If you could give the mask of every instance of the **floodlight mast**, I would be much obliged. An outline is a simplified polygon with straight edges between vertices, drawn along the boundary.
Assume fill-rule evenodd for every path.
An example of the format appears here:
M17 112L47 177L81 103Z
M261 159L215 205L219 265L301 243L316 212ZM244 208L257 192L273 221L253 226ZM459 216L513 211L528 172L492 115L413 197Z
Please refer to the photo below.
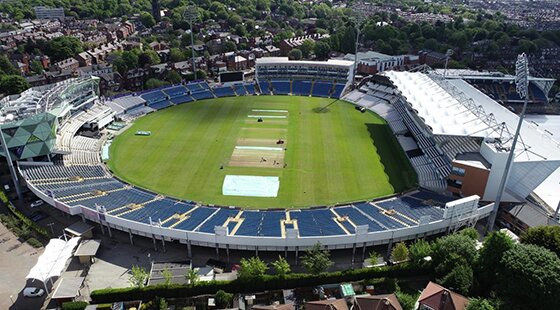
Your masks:
M491 213L489 218L486 230L487 233L491 232L494 228L497 215L507 180L512 164L516 146L522 125L528 102L528 61L524 52L518 56L516 63L516 75L515 80L516 86L516 90L520 97L524 99L524 104L519 119L512 143L501 180L499 186L496 199Z
M194 79L195 81L197 78L196 68L195 61L195 57L193 31L193 24L197 19L198 21L198 13L197 9L195 5L190 5L188 6L187 6L183 14L184 19L189 23L190 27L191 45L192 67Z
M359 43L360 31L360 27L362 23L365 19L366 17L363 13L363 12L355 8L354 7L353 12L353 13L355 21L356 33L355 48L354 61L352 81L352 85L355 87L357 86L356 79L357 72L358 66L358 53Z
M445 57L446 55L445 67L443 75L445 79L446 76L448 65L449 58L453 55L453 51L452 49L448 49L446 52Z

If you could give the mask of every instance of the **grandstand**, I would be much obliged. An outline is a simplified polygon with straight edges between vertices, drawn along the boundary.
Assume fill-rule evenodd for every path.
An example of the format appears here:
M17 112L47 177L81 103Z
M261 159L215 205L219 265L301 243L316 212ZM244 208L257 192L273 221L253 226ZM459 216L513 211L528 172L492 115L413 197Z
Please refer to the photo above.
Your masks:
M446 78L451 79L460 79L467 82L494 100L504 104L523 103L523 99L521 99L516 91L515 80L515 76L501 73L502 72L478 71L463 69L448 69L446 72ZM549 102L548 95L550 90L555 82L555 79L530 76L529 78L528 99L529 103L536 104L544 104ZM443 74L443 70L439 69L434 71L438 74Z
M351 79L351 75L354 62L342 60L329 60L325 62L309 61L296 61L290 60L286 57L268 57L258 59L256 63L256 77L261 93L267 94L269 91L276 95L288 95L311 96L333 98L340 98L347 84Z
M351 75L352 63L343 61L313 62L296 62L276 58L257 61L256 81L213 86L200 82L169 86L134 94L101 100L94 96L83 102L77 101L67 109L74 112L55 119L59 124L52 154L64 160L18 162L18 169L30 190L57 209L119 230L163 240L177 240L182 243L220 248L280 251L303 249L319 242L333 249L374 245L450 231L465 225L471 225L492 211L492 204L482 205L476 195L458 200L441 194L446 188L445 179L452 169L453 151L457 154L470 150L481 143L480 138L464 143L460 141L444 142L440 137L457 135L456 128L437 127L437 120L421 114L411 113L414 109L421 111L420 107L411 106L403 96L404 86L398 84L397 76L387 75L374 77L363 82L358 90L346 91ZM372 201L365 201L297 210L244 210L239 208L202 205L196 202L178 200L132 186L114 177L101 162L99 156L104 137L84 137L77 133L88 122L106 120L109 115L128 121L149 113L175 105L218 97L252 95L288 95L342 98L377 113L387 121L394 134L400 137L407 153L419 176L422 188ZM413 77L424 86L437 84L432 78ZM446 135L433 135L434 128L448 130Z
M485 201L492 201L495 197L507 153L518 119L516 115L485 94L462 79L456 78L443 78L439 71L429 73L388 71L382 74L365 79L360 88L347 94L344 99L376 112L385 118L407 154L419 177L419 185L440 192L445 190L461 195L478 195ZM524 123L521 133L522 146L518 148L511 175L506 188L507 193L504 201L516 202L523 201L529 195L555 170L560 166L560 144L549 134L538 129L534 124Z

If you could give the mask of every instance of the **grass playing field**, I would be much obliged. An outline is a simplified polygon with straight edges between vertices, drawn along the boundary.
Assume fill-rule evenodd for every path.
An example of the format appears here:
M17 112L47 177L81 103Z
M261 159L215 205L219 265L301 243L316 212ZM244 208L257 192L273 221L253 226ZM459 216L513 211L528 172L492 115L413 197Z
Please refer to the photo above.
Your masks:
M117 137L111 146L109 166L115 175L131 184L173 197L210 204L254 208L287 208L326 205L363 200L399 192L416 185L417 177L401 148L384 120L374 113L360 113L349 103L338 101L329 106L328 110L319 112L320 108L329 105L334 99L287 96L243 96L213 99L179 105L156 112L136 120L133 126ZM277 198L222 196L222 185L226 175L279 176L280 187ZM281 151L235 149L238 146L277 147L286 149ZM135 136L136 130L151 131L151 136ZM280 139L285 144L275 144ZM256 122L260 116L264 122Z

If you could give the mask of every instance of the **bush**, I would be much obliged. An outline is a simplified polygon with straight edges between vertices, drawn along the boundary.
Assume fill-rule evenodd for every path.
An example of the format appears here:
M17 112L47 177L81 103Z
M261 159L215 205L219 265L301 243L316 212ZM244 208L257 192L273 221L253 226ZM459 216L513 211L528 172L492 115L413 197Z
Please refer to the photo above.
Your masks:
M46 229L40 226L27 217L13 206L10 202L7 206L11 213L17 218L25 225L23 226L27 226L36 232L38 235L47 239L50 239L50 235Z
M141 288L110 288L93 291L90 296L95 303L132 300L150 300L158 296L167 298L197 296L207 294L215 294L219 289L232 293L241 293L257 291L276 290L291 287L311 287L330 283L349 282L367 279L384 277L393 278L423 274L432 275L433 271L428 268L416 267L407 263L394 266L387 266L372 268L367 268L317 274L293 273L282 276L274 275L264 275L258 278L244 279L238 279L231 281L218 281L200 282L195 285L188 285L170 284L169 286L159 285L148 286Z
M43 245L40 241L35 238L31 237L26 242L30 245L35 248L39 248L43 246Z
M82 310L86 308L88 304L87 302L83 301L78 301L74 302L64 302L62 305L62 309L65 310Z

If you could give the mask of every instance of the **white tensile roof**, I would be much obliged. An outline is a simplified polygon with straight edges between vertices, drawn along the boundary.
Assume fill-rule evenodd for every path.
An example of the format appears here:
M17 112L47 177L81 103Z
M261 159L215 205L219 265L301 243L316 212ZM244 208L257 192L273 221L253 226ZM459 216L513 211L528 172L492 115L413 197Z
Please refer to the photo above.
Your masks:
M37 262L26 277L26 279L36 279L44 282L50 278L60 275L65 266L67 261L71 256L74 249L77 245L80 239L78 236L67 241L59 239L51 239L45 248L44 253L39 257Z
M419 72L406 72L388 71L384 73L393 83L416 111L420 117L424 120L425 124L432 128L432 134L437 135L465 136L482 137L490 137L495 138L499 137L499 133L494 131L481 119L440 86L427 75Z
M427 75L419 72L404 72L388 71L384 73L402 93L424 121L426 125L430 126L434 135L468 136L486 138L500 138L500 133L497 128L493 128L483 120L484 116L477 115L460 102L455 95L450 94ZM515 161L531 161L554 160L560 159L560 143L552 138L554 137L534 124L524 120L521 131L521 138L518 143ZM463 80L457 79L451 79L444 82L462 92L462 97L472 101L486 116L492 114L498 124L505 123L511 135L515 132L519 117Z

